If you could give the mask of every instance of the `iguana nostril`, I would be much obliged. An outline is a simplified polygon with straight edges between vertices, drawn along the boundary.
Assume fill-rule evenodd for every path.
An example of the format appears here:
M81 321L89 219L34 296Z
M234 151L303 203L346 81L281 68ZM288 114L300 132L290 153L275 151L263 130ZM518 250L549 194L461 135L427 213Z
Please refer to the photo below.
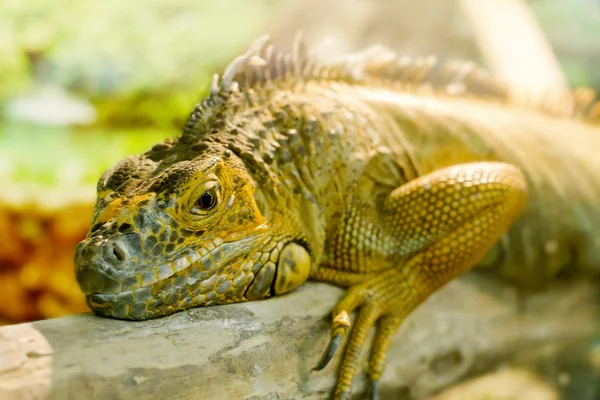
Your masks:
M124 223L119 226L118 231L122 233L128 232L132 230L132 225L128 223Z
M93 226L90 231L92 233L96 232L97 231L101 228L103 224L99 222L94 225Z
M113 245L112 253L114 257L117 261L121 263L127 260L127 254L122 244L118 241L116 241Z

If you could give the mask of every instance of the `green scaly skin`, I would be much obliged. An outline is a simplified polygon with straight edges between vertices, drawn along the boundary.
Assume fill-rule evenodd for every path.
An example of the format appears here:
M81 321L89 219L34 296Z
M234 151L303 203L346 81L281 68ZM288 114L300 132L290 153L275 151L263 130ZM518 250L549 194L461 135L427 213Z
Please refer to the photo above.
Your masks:
M367 372L374 388L383 371L385 351L402 320L434 291L477 264L520 283L539 284L565 271L595 275L600 271L600 255L593 250L600 241L600 185L595 177L600 168L600 128L591 121L510 103L505 86L466 64L436 66L427 59L403 64L383 49L367 51L356 60L325 67L313 64L299 40L290 56L275 51L261 39L214 81L210 97L194 110L181 136L158 144L144 154L127 158L106 172L98 183L98 198L89 235L78 246L75 260L77 278L92 310L101 316L138 320L162 316L191 307L259 300L289 292L311 278L351 288L333 311L332 341L317 369L325 367L350 325L349 313L361 309L349 339L333 398L348 399L367 330L380 321Z

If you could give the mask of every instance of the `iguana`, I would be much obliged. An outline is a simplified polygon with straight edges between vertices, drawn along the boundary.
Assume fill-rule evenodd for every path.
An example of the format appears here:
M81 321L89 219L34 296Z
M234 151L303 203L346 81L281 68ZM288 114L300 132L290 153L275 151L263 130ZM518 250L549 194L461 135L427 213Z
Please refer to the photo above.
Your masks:
M595 103L578 101L564 113L556 107L517 104L504 83L469 63L440 63L431 58L406 59L378 46L325 66L313 60L300 36L290 52L278 50L263 36L211 81L210 95L193 110L180 137L167 139L143 154L128 157L110 169L98 180L96 208L88 235L76 248L76 277L91 309L100 316L136 320L158 317L191 307L259 300L289 292L311 279L349 288L333 311L330 343L316 369L324 368L351 327L349 314L357 310L332 398L349 399L359 356L370 328L377 327L367 372L373 397L383 369L386 350L402 321L432 293L472 267L479 266L521 284L536 285L554 277L575 274L598 275L600 271L600 181L600 127L594 119Z

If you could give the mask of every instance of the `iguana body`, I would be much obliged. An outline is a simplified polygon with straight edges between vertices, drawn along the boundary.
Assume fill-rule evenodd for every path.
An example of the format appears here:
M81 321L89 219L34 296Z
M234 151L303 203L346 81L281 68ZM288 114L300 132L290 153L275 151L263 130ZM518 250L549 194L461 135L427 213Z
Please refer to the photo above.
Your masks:
M363 58L327 68L313 65L298 41L291 56L258 41L248 52L231 63L220 80L216 77L209 97L192 114L180 138L167 140L141 156L132 156L105 173L98 185L98 200L89 235L77 248L75 273L92 309L100 315L124 319L146 319L197 306L256 300L288 292L311 278L350 288L335 309L331 344L318 368L324 367L350 326L348 314L360 307L349 341L333 398L348 398L368 328L379 323L367 375L375 384L382 373L386 349L402 320L434 291L478 263L520 283L537 284L566 270L595 275L600 271L600 255L593 252L600 237L600 184L595 177L600 168L600 129L589 121L511 104L503 85L467 65L433 67L428 61L405 64L381 50L364 53Z

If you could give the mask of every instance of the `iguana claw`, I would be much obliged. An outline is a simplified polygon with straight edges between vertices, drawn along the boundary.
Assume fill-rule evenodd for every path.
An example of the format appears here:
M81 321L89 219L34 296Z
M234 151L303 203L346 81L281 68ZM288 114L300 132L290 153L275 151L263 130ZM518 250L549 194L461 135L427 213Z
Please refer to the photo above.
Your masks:
M341 311L334 317L330 341L327 348L317 366L313 368L313 371L319 371L326 367L334 355L342 339L346 334L350 327L350 320L347 311Z
M319 371L326 367L330 361L333 357L342 339L343 335L339 334L335 334L337 335L331 337L330 341L326 350L323 354L319 362L313 369L313 371Z
M379 399L378 392L378 381L372 380L370 380L368 386L367 398L370 400L377 400Z

